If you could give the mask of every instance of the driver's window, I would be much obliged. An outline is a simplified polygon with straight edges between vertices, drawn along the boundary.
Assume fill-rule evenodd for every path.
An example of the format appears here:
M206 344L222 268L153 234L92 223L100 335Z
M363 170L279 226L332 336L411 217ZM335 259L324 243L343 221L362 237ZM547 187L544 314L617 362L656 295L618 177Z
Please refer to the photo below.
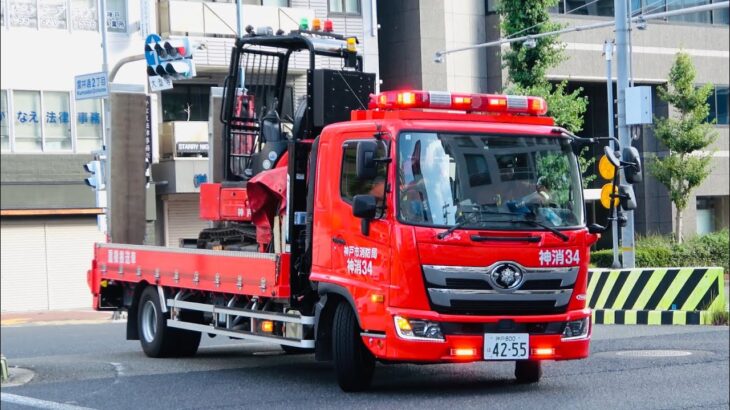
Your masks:
M354 195L374 195L380 208L383 204L386 181L386 163L378 164L376 177L372 179L358 179L356 172L356 159L357 145L358 141L351 140L344 143L343 148L343 157L341 171L340 189L341 197L345 202L352 203ZM379 144L375 156L381 158L385 156L385 151L384 144Z

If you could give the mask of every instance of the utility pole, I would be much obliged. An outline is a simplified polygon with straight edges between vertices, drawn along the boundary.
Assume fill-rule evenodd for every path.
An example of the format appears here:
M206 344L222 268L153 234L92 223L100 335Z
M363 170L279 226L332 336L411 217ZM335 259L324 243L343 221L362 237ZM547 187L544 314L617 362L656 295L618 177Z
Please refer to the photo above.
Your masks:
M109 83L109 95L103 99L104 118L103 139L103 143L106 159L103 173L106 192L106 206L105 213L106 237L110 243L112 238L111 215L112 194L111 183L111 175L112 147L111 140L112 136L111 117L111 83L112 79L109 76L108 47L107 42L106 7L106 0L100 0L100 11L99 22L101 30L102 41L103 61L102 70L107 76L107 80Z
M604 55L606 60L607 78L607 91L608 113L608 127L609 145L612 150L616 150L614 139L614 102L613 91L612 68L613 42L606 40L604 43ZM619 257L618 228L616 223L617 207L612 207L613 211L611 217L612 242L613 256L612 268L621 268Z
M239 38L243 37L244 30L243 25L243 11L242 0L236 0L237 20L237 34ZM242 93L245 88L245 67L243 64L239 66L240 72L239 76L240 80L240 89Z
M626 89L629 85L628 77L629 71L629 52L628 35L629 37L628 20L627 0L614 0L615 18L616 49L618 110L618 122L619 150L631 146L631 139L629 128L626 123ZM627 220L625 225L622 229L622 259L624 268L631 268L635 267L634 247L634 214L632 210L624 211ZM621 185L626 183L624 172L621 172L620 179Z

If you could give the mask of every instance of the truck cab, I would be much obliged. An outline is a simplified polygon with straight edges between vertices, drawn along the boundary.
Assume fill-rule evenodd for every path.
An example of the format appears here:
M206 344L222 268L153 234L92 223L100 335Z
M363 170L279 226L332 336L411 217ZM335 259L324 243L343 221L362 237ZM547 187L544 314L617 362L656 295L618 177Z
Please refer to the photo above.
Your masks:
M491 360L554 360L586 358L589 350L591 313L586 304L588 249L598 238L586 228L580 172L570 139L544 115L544 101L536 98L401 91L384 93L371 97L371 110L354 112L351 121L327 126L316 142L316 169L310 171L314 179L312 281L322 296L335 293L349 301L356 313L363 345L379 360L427 362ZM431 106L431 101L462 101L466 99L500 107L502 111L488 115L454 111L460 107L447 103Z

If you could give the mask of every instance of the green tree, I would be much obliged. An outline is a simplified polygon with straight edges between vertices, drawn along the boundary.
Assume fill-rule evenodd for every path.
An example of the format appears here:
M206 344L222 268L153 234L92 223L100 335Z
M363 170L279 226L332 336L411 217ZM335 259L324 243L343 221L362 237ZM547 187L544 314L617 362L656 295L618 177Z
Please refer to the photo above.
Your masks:
M693 189L700 185L710 172L711 154L703 150L713 143L717 135L712 129L712 125L706 121L709 111L708 98L714 86L708 83L698 89L695 85L696 71L688 54L683 52L679 52L669 74L667 87L658 87L659 97L673 106L678 113L678 117L656 118L654 127L655 135L670 152L665 156L655 158L648 164L650 173L667 188L671 199L677 210L675 218L675 237L680 244L683 240L682 229L682 217Z
M509 49L503 53L504 65L507 70L510 84L505 91L510 94L539 96L545 98L548 105L548 115L555 118L556 124L575 134L582 130L588 102L587 97L582 96L582 87L567 93L567 81L556 84L547 81L545 72L567 58L564 52L565 45L555 36L547 36L535 40L534 47L521 42L511 43ZM499 4L499 11L502 19L501 26L504 38L539 34L560 29L562 25L550 21L549 8L557 4L559 0L502 0ZM595 179L596 175L585 175L596 160L586 156L588 149L585 149L579 157L579 164L584 175L583 182L585 188L590 181Z

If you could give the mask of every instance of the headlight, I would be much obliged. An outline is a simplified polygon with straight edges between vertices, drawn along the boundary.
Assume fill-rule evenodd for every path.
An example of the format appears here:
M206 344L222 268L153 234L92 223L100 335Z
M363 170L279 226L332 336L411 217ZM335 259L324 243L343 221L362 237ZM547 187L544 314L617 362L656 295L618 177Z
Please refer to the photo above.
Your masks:
M399 337L410 340L443 341L444 341L443 334L438 323L423 320L409 319L399 316L394 316L395 329Z
M588 335L590 324L590 316L580 320L567 322L562 335L562 339L577 339L586 337Z

